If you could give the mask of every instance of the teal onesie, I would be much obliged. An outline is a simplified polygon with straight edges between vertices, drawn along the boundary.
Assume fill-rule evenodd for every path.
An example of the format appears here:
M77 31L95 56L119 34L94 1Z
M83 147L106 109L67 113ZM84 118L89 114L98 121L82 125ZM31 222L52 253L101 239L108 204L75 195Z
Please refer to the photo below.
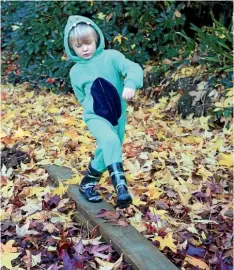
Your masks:
M109 49L105 50L104 37L99 27L91 20L85 17L79 16L70 16L65 28L64 43L66 54L75 63L70 72L71 83L75 94L79 102L83 108L83 116L90 132L97 139L97 149L95 150L94 157L91 164L93 168L100 172L104 172L107 166L117 162L122 162L122 145L124 137L126 120L126 102L122 97L123 88L126 87L134 89L141 88L143 83L143 70L139 65L125 58L123 54L115 50ZM95 53L91 59L85 59L78 57L69 46L68 40L69 34L72 28L81 22L89 24L96 30L99 35L99 42Z

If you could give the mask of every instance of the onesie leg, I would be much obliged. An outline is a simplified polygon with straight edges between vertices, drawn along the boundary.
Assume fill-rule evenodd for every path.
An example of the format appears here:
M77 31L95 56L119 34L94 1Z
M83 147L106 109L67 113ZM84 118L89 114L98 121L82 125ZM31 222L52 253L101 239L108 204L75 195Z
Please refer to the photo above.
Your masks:
M95 149L94 159L91 161L92 167L99 171L103 172L107 170L104 160L103 155L102 149L99 147L97 147L96 151ZM124 140L126 121L126 113L123 113L119 120L118 125L119 126L113 127L116 131L118 135L119 139L121 143L121 148Z
M102 150L100 147L97 147L94 154L94 157L91 162L93 168L95 168L99 171L104 172L107 170L104 160Z
M121 142L121 144L123 144L125 133L126 122L127 118L126 116L126 112L122 113L122 114L118 122L117 131L119 138Z
M92 161L92 166L96 169L100 171L102 171L109 165L118 162L122 162L122 145L117 132L117 129L107 122L99 119L89 119L86 123L92 135L96 138L98 146L98 148L95 154L97 153L99 158L96 162L96 154L93 163ZM103 162L104 160L105 167L100 168L103 166ZM103 160L102 161L101 155L101 151L103 156Z

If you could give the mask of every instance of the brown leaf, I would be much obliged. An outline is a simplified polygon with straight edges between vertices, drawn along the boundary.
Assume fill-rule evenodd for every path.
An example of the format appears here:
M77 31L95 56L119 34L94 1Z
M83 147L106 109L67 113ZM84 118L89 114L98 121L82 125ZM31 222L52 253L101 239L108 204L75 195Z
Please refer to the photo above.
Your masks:
M51 233L53 233L55 231L59 231L54 224L50 223L48 223L44 225L43 231L47 231Z

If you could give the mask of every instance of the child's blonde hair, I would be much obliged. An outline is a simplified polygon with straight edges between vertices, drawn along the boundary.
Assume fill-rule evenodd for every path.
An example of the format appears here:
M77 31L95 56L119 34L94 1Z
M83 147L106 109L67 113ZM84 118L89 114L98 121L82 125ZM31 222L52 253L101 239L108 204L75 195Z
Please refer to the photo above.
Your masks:
M86 44L91 43L94 39L96 43L98 46L99 36L94 28L86 23L80 23L75 26L75 27L74 26L70 32L69 39L69 45L72 49L73 45L73 44L77 44L81 45L82 44Z

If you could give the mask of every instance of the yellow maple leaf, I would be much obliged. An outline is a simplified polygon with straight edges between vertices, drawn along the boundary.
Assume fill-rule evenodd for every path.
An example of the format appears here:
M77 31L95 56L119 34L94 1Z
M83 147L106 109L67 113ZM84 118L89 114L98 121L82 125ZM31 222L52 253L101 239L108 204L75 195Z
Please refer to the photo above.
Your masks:
M31 135L28 131L24 131L20 128L19 127L17 131L15 131L14 138L31 137Z
M208 116L206 117L203 116L199 118L200 128L205 130L209 130L210 129L208 124L209 118L212 116Z
M109 261L104 261L100 259L97 256L95 259L98 263L100 266L100 268L98 269L103 270L115 270L119 269L120 265L123 260L123 253L118 260L114 263L108 262Z
M188 153L184 154L186 153L181 153L182 160L183 164L183 166L189 168L189 169L193 169L194 165L193 162L194 156L192 156L192 155Z
M34 187L30 187L30 191L28 197L30 197L34 195L38 196L36 197L41 197L45 195L45 194L50 192L50 188L48 187L40 187L32 186Z
M118 34L113 40L115 43L116 39L119 43L120 45L122 43L122 39L124 39L128 40L129 39L125 37L120 34Z
M67 185L66 188L60 180L59 181L59 187L55 189L54 188L53 195L59 195L61 198L63 194L67 191L68 187Z
M155 200L159 198L163 192L162 190L156 187L148 187L148 192L144 193L148 196L149 196L150 201L151 200Z
M130 218L129 218L131 225L135 227L139 232L142 232L146 230L146 227L144 223L142 223L142 214L140 213L136 213L135 216L134 216Z
M144 202L139 198L141 197L137 196L139 197L135 196L133 198L133 203L135 206L144 205L147 203L145 202Z
M124 159L124 164L127 170L129 170L130 173L135 173L137 171L136 168L132 162L128 159L126 159L125 161Z
M160 131L156 133L157 138L160 142L162 140L166 140L167 138L164 134L164 132L162 131Z
M0 263L1 268L5 266L6 268L11 269L13 268L12 263L11 264L12 260L13 260L17 258L21 253L14 253L6 252L5 254L5 252L1 254L1 258Z
M126 178L128 183L130 182L134 182L134 180L132 176L133 175L129 173L125 173Z
M197 175L201 175L203 177L203 181L205 181L209 178L208 177L213 175L214 174L210 172L201 165L199 169L196 173Z
M64 183L68 185L76 184L80 184L81 180L81 176L77 174L76 176L70 179L69 179L65 182Z
M10 208L6 211L3 210L5 209L0 209L0 221L1 221L5 220L10 219L11 213L13 210L14 209Z
M185 262L187 262L193 265L194 266L200 268L198 269L202 269L209 270L210 269L208 265L203 261L200 259L195 258L191 256L187 255L185 258Z
M213 149L214 150L219 150L221 146L225 145L224 144L224 140L223 139L219 137L215 137L212 141L209 142L212 144L207 147L211 150Z
M75 126L77 123L77 119L72 117L67 117L69 118L65 118L64 124L70 125L71 126Z
M168 212L165 210L157 210L157 209L153 207L149 207L150 212L154 215L159 215L161 220L167 219L166 218L166 216L165 216Z
M77 132L73 130L70 130L66 132L65 131L64 135L70 138L76 138L77 140L78 134Z
M72 215L76 214L73 212L75 211L72 211L67 214L65 214L53 211L52 213L51 211L52 216L50 220L50 222L55 223L60 222L65 223L72 222Z
M24 94L24 96L28 99L32 99L34 97L35 93L34 91L31 91Z
M226 167L232 167L233 165L233 154L229 154L228 156L228 154L220 153L218 156L219 160L218 164Z
M90 140L87 136L79 135L78 140L80 142L88 144L90 143Z
M2 187L0 192L1 192L3 198L11 198L13 196L14 186L13 187L14 183L13 181L8 181L7 185L3 187Z
M175 246L174 241L175 241L172 236L173 234L174 233L170 232L163 238L159 236L158 236L152 239L155 241L156 240L160 242L160 248L158 249L162 250L166 247L170 248L173 252L176 252L177 251L176 244Z
M5 122L10 122L8 121L15 118L15 112L10 110L9 110L6 115L3 115L2 119L3 118Z
M179 188L180 188L180 186L176 188L176 190L180 198L181 203L185 206L188 207L188 202L191 197L191 193L189 193L189 192L183 195Z
M227 93L226 94L227 97L230 97L234 95L234 87L226 89Z
M188 144L195 144L202 143L200 142L204 140L200 137L193 136L189 136L186 138L182 138L183 143Z
M42 220L40 221L47 219L48 217L48 213L44 212L46 211L40 211L42 212L38 212L29 216L26 218L26 222L27 222L33 219L36 220Z
M55 107L51 107L48 109L48 113L49 112L53 114L56 114L59 110L59 108Z
M192 209L192 210L196 212L197 211L201 211L201 210L203 206L203 204L199 202L196 202L191 205L188 206Z

